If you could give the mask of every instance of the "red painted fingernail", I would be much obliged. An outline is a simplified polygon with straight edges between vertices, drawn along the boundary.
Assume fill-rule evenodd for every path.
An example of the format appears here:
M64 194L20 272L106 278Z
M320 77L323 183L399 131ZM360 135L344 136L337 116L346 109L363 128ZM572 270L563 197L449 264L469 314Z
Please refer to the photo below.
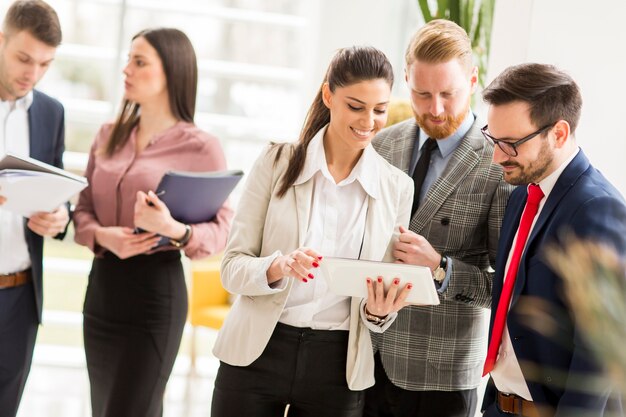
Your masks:
M383 279L382 277L378 277L377 280L378 283L382 283Z
M407 286L408 289L412 289L413 285L410 283L408 283Z
M319 263L315 262L314 263L313 261L312 266L316 268L319 267Z
M396 278L393 280L393 284L395 285L398 285L400 281L398 278Z
M304 279L303 277L302 282L307 283L308 281L305 277Z
M308 276L310 279L314 279L314 275L310 273L309 272Z
M322 260L324 258L322 256L318 256L318 260Z
M366 280L368 284L371 284L371 280L372 279L368 278Z

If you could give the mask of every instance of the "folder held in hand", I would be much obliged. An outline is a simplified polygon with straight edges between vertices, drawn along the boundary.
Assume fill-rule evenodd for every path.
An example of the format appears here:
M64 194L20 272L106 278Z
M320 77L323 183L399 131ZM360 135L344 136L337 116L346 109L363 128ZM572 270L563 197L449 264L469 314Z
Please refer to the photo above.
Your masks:
M227 171L197 172L169 171L163 176L156 190L157 195L169 209L171 214L174 219L186 224L202 223L213 219L244 174L239 170L229 170ZM167 237L162 237L157 246L169 245L171 240ZM141 233L145 230L136 228L134 233Z
M212 220L243 176L243 172L239 170L227 170L229 171L197 172L168 171L161 180L157 188L156 193L169 209L173 218L183 223L189 224L200 223Z

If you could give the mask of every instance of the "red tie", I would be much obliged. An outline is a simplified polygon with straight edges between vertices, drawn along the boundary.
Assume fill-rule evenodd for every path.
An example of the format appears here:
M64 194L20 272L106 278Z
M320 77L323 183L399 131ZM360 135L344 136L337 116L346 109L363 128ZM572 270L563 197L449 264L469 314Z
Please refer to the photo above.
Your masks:
M511 297L515 282L520 261L534 218L538 211L539 204L544 195L539 185L529 184L528 189L528 198L522 215L514 248L504 283L503 288L497 309L490 341L486 360L484 366L483 377L492 371L495 365L510 304Z

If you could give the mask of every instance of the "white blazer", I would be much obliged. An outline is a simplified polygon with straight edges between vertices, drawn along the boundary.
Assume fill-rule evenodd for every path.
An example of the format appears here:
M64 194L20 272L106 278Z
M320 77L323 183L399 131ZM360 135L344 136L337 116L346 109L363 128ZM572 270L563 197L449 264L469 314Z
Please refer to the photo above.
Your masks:
M282 198L276 197L279 181L285 172L293 146L288 144L275 164L276 147L267 149L255 163L249 175L235 215L221 267L221 279L225 288L230 292L238 295L219 333L213 352L221 361L234 366L247 366L260 356L268 343L281 314L293 283L291 278L279 281L271 286L267 285L266 271L277 256L289 253L303 245L309 219L313 186L313 178L304 183L292 186ZM413 183L411 178L376 154L379 173L380 196L377 200L369 196L363 245L360 259L392 261L393 242L398 239L400 225L407 227L413 198ZM374 366L372 346L369 331L360 319L359 310L361 299L353 298L351 304L351 314L346 375L348 387L352 390L363 390L374 384Z

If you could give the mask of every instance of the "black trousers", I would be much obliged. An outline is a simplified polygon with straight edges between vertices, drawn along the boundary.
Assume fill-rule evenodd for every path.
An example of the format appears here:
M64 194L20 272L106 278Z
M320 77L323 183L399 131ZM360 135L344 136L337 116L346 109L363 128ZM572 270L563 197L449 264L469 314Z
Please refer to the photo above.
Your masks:
M168 251L147 255L140 255L122 261L110 252L103 257L94 259L84 306L84 342L91 389L91 398L93 417L157 417L162 415L164 390L172 370L179 346L187 314L187 294L179 251Z
M298 328L279 323L262 355L249 366L237 367L221 362L216 379L212 402L211 417L283 417L286 405L289 404L288 417L361 417L363 404L363 391L349 391L346 380L346 363L348 336L348 331L329 331Z
M32 282L22 286L0 289L0 417L14 417L17 412L27 378L30 370L35 342L39 325Z
M410 391L395 386L388 378L382 364L379 353L375 353L375 385L365 391L365 404L364 417L474 417L477 404L477 389L454 391Z

